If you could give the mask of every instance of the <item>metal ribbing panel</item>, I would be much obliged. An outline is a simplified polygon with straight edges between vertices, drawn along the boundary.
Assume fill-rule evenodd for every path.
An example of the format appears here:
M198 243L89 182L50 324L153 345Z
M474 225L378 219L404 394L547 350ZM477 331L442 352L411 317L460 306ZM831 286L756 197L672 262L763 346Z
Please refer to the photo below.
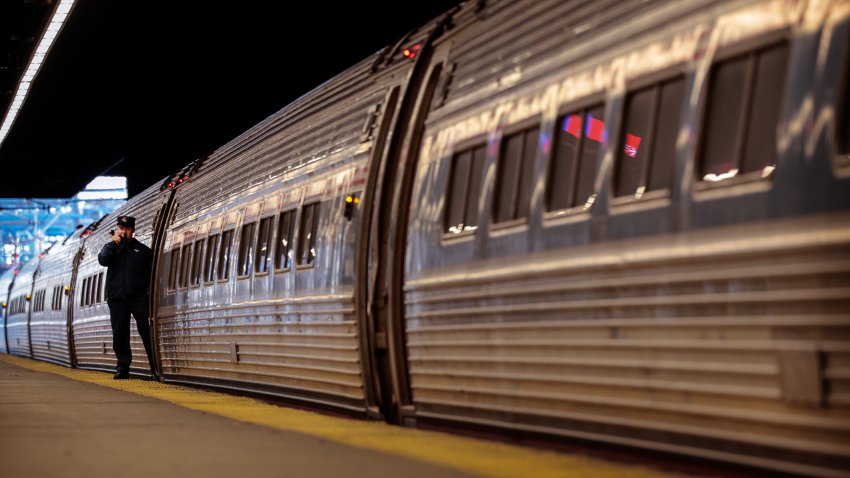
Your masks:
M653 7L667 3L662 0L606 0L602 1L572 0L573 1L509 2L491 2L482 13L488 28L458 42L451 54L450 62L455 63L456 68L447 93L447 101L466 99L482 88L498 84L502 78L545 60L554 54L563 54L572 43L585 47L587 39L602 32L608 33L619 26L628 25L631 18L647 15ZM702 2L692 2L695 6Z
M379 105L385 94L385 88L375 88L370 68L374 57L358 64L339 76L312 91L213 153L193 176L189 184L182 187L179 193L181 205L175 218L175 223L179 224L188 216L231 200L247 190L278 177L287 172L322 160L338 152L357 146L362 140L362 129L374 106Z
M717 232L685 237L636 241L618 248L608 244L571 250L569 256L548 253L465 271L433 272L407 286L407 324L410 367L417 413L426 418L501 426L707 456L719 450L737 450L722 459L785 470L821 474L829 468L850 469L850 402L848 398L850 367L850 229L802 221L785 231L741 230L733 242ZM816 244L814 237L829 239Z
M62 364L69 367L71 363L68 345L68 307L73 306L70 295L65 295L65 287L70 285L74 257L78 252L81 245L80 235L83 230L78 230L63 243L58 243L50 249L42 260L39 274L36 280L35 290L45 290L44 310L33 314L30 329L33 352L33 358ZM54 310L52 302L54 288L61 288L61 308Z
M80 298L83 282L86 278L103 273L105 282L106 269L98 263L97 256L100 250L110 239L109 231L116 229L117 216L128 215L136 218L135 238L150 248L152 240L154 218L164 203L166 195L159 190L161 181L131 199L120 208L104 218L97 229L86 239L83 247L85 252L79 268L73 301L74 311L73 334L78 367L114 371L116 361L112 348L112 335L108 307L104 299L93 305L81 306ZM145 351L135 325L135 320L131 320L131 344L133 359L131 372L147 373L149 366ZM101 284L101 295L105 284Z
M241 383L245 389L264 390L281 395L291 394L302 400L334 405L362 411L365 398L362 383L359 344L352 297L321 300L293 300L264 305L223 306L208 310L197 310L158 322L163 372L182 381Z

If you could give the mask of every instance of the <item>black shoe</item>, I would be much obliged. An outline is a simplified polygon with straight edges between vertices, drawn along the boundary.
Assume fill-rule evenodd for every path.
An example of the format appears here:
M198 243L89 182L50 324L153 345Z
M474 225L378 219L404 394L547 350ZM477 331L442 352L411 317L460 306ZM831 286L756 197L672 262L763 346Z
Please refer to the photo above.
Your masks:
M118 372L114 374L113 379L118 380L125 380L130 378L129 373L127 372Z
M150 380L159 382L160 380L160 378L157 372L156 372L152 370L150 372Z

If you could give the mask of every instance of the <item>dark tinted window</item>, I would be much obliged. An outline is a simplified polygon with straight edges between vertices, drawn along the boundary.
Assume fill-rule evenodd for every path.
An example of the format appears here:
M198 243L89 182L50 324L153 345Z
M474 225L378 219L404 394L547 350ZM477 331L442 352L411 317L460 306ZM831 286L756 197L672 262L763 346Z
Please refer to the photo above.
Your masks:
M787 65L787 48L782 45L761 52L756 59L756 76L752 92L752 99L746 137L746 143L742 165L742 172L762 171L764 167L776 164L777 131L784 86L785 73Z
M188 243L183 246L181 253L181 258L178 282L178 286L182 288L187 287L188 283L189 268L191 261L191 250L192 244Z
M675 163L675 149L683 98L684 79L679 78L675 80L656 84L646 88L634 91L627 96L625 108L623 129L620 139L615 174L615 197L632 196L638 198L647 190L669 189L672 181L672 173Z
M254 232L256 223L251 223L242 226L239 242L239 250L237 266L237 277L246 277L249 273L249 259L252 254L254 246Z
M269 250L271 246L272 221L274 217L268 217L261 220L259 226L255 261L255 272L264 272L269 271L271 259L271 251Z
M623 147L619 150L616 174L615 197L635 195L637 190L645 184L645 170L649 160L649 144L653 126L652 121L653 110L657 93L655 87L651 87L629 94L626 100L623 133L620 143Z
M204 239L194 242L193 256L191 268L190 281L190 285L194 286L199 285L200 281L201 267L201 262L203 249Z
M604 105L600 104L590 108L570 113L560 117L557 123L556 140L548 181L548 210L556 210L585 205L593 192L600 146L607 140L607 129L603 121Z
M648 190L659 190L672 188L676 157L676 145L681 124L681 114L684 102L684 78L678 78L662 84L653 138L652 155L651 157Z
M536 126L507 136L503 141L496 173L496 185L494 217L496 222L500 222L527 217L531 191L534 161L537 150L537 141L540 129Z
M473 230L477 227L479 218L479 199L481 188L481 183L486 153L485 145L478 145L455 154L452 160L446 206L445 232L458 233L467 230Z
M301 220L299 232L298 263L300 265L313 263L316 256L316 250L315 250L319 211L318 207L319 203L313 203L302 208Z
M837 107L836 138L836 143L837 153L846 157L839 158L839 165L843 166L850 164L850 148L850 37L848 37L844 62L844 69L842 74L839 79L839 103Z
M233 229L222 232L221 241L218 254L217 276L219 280L227 280L229 277L230 253L231 246L233 235Z
M278 222L277 239L277 243L275 251L275 268L279 270L289 269L291 265L291 251L295 220L295 210L289 210L280 214Z
M214 277L214 264L220 236L219 234L210 235L207 241L207 246L204 263L204 279L207 283L213 281Z
M104 276L103 272L100 272L97 277L97 286L96 303L100 303L104 300L102 300L103 288L104 290L103 284L103 280Z
M787 61L787 44L781 44L758 50L716 64L712 68L701 137L699 174L701 179L708 181L717 181L730 178L742 173L761 171L776 164L776 132L782 99Z
M169 254L169 266L168 285L168 289L176 289L176 281L177 273L179 262L179 248L174 248Z

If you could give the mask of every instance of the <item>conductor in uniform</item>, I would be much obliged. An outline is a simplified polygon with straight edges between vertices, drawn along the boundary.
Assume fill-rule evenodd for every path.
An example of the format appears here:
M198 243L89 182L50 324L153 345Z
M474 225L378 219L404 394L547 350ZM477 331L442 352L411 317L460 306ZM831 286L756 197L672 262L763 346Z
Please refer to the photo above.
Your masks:
M150 337L148 319L149 290L152 264L152 250L134 238L135 218L128 216L119 216L117 220L117 230L106 245L101 250L98 256L99 263L107 268L105 293L109 309L113 336L113 350L118 360L114 379L128 379L132 355L130 345L130 319L131 313L136 321L138 332L142 339L151 369L151 374L154 379L158 379L154 366Z

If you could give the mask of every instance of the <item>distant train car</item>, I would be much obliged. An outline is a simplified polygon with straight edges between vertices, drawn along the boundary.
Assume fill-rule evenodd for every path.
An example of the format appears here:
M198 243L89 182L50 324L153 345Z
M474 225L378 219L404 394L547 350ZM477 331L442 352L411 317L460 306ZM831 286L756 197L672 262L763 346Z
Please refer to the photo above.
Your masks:
M11 268L0 274L0 306L3 306L0 309L0 334L3 334L0 338L0 353L8 353L8 347L6 337L6 325L8 313L10 309L10 302L9 295L16 272L16 268Z
M79 367L112 370L115 365L101 268L95 258L118 214L137 217L137 237L155 252L151 302L152 337L162 380L264 394L406 424L435 424L637 447L819 477L850 473L850 24L850 2L776 0L704 1L527 1L467 2L330 80L219 149L150 188L107 217L85 239L71 281L73 351ZM13 284L7 329L11 353L29 355L28 301L36 266L26 265ZM135 373L147 372L141 341L134 336Z
M10 292L6 325L6 339L8 347L8 353L28 357L32 356L29 327L30 316L34 305L38 304L33 302L33 280L37 276L40 259L35 257L21 266L15 278Z
M33 306L30 322L30 338L33 358L69 366L73 364L71 337L71 293L74 283L76 267L79 257L80 245L85 240L81 237L90 229L79 228L61 242L54 245L42 255L39 272L33 286L35 302Z

